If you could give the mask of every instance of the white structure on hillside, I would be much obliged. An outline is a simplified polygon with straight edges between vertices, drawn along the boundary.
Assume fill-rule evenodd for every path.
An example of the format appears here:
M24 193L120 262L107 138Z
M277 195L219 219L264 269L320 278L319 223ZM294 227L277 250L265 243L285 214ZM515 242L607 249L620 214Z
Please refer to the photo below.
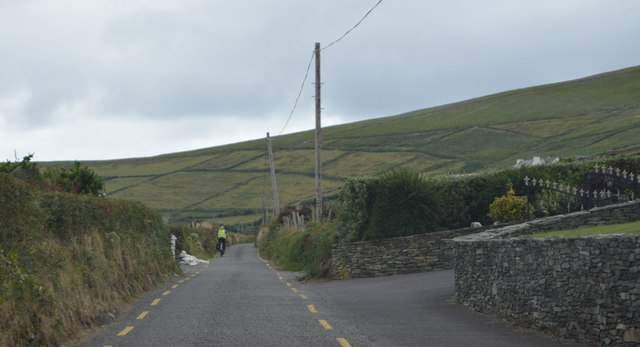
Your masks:
M561 160L560 159L559 157L551 157L543 158L536 156L534 156L532 160L517 159L516 163L513 168L518 168L528 166L537 166L549 164L557 163Z

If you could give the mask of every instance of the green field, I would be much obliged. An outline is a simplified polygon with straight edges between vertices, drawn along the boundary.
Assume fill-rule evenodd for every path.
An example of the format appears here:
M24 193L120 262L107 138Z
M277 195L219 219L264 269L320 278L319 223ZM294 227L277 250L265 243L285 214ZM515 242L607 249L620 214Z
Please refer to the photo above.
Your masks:
M587 236L605 234L640 234L640 222L629 223L589 227L567 230L553 231L528 235L531 237L536 238L559 237L570 237Z
M517 158L528 159L534 156L558 156L566 160L577 156L640 155L640 66L566 82L516 90L393 116L323 128L323 190L326 195L335 195L347 177L373 175L398 167L411 167L428 175L467 173L513 166ZM255 140L235 144L145 158L89 162L85 163L105 179L108 195L118 198L139 200L159 210L173 222L186 222L196 219L214 219L230 224L253 222L261 218L263 207L270 208L273 200L264 140ZM293 134L271 137L281 206L312 202L315 194L314 175L314 132L310 130Z

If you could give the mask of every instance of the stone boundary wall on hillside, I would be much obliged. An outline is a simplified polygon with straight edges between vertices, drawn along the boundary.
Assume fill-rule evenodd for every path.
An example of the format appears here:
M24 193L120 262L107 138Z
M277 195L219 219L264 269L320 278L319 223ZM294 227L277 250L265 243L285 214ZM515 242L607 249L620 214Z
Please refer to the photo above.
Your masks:
M331 278L338 279L373 277L447 269L452 269L455 258L455 252L452 239L459 236L486 230L491 227L482 227L480 228L468 228L380 240L337 244L333 246L332 251Z
M640 341L640 235L618 235L583 237L535 239L516 235L552 229L568 229L586 225L617 223L640 220L640 203L633 202L550 218L456 238L455 284L456 298L459 303L478 311L493 314L520 326L538 329L551 334L588 343L636 346Z

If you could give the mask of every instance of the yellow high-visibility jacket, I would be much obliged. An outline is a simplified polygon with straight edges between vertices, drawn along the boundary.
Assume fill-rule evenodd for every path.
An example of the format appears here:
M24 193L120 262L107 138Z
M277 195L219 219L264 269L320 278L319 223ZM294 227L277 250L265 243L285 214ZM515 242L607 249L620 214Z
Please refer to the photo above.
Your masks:
M220 228L218 232L218 233L217 237L220 238L225 238L226 240L226 230L224 228Z

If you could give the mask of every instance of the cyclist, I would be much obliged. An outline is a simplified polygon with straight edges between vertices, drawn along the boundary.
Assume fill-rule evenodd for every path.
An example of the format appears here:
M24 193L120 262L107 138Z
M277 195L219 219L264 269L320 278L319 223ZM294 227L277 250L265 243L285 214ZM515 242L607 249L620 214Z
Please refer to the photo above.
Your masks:
M221 254L223 253L226 247L226 241L227 233L224 227L224 225L221 225L218 231L217 238L218 236L218 249L220 250Z

